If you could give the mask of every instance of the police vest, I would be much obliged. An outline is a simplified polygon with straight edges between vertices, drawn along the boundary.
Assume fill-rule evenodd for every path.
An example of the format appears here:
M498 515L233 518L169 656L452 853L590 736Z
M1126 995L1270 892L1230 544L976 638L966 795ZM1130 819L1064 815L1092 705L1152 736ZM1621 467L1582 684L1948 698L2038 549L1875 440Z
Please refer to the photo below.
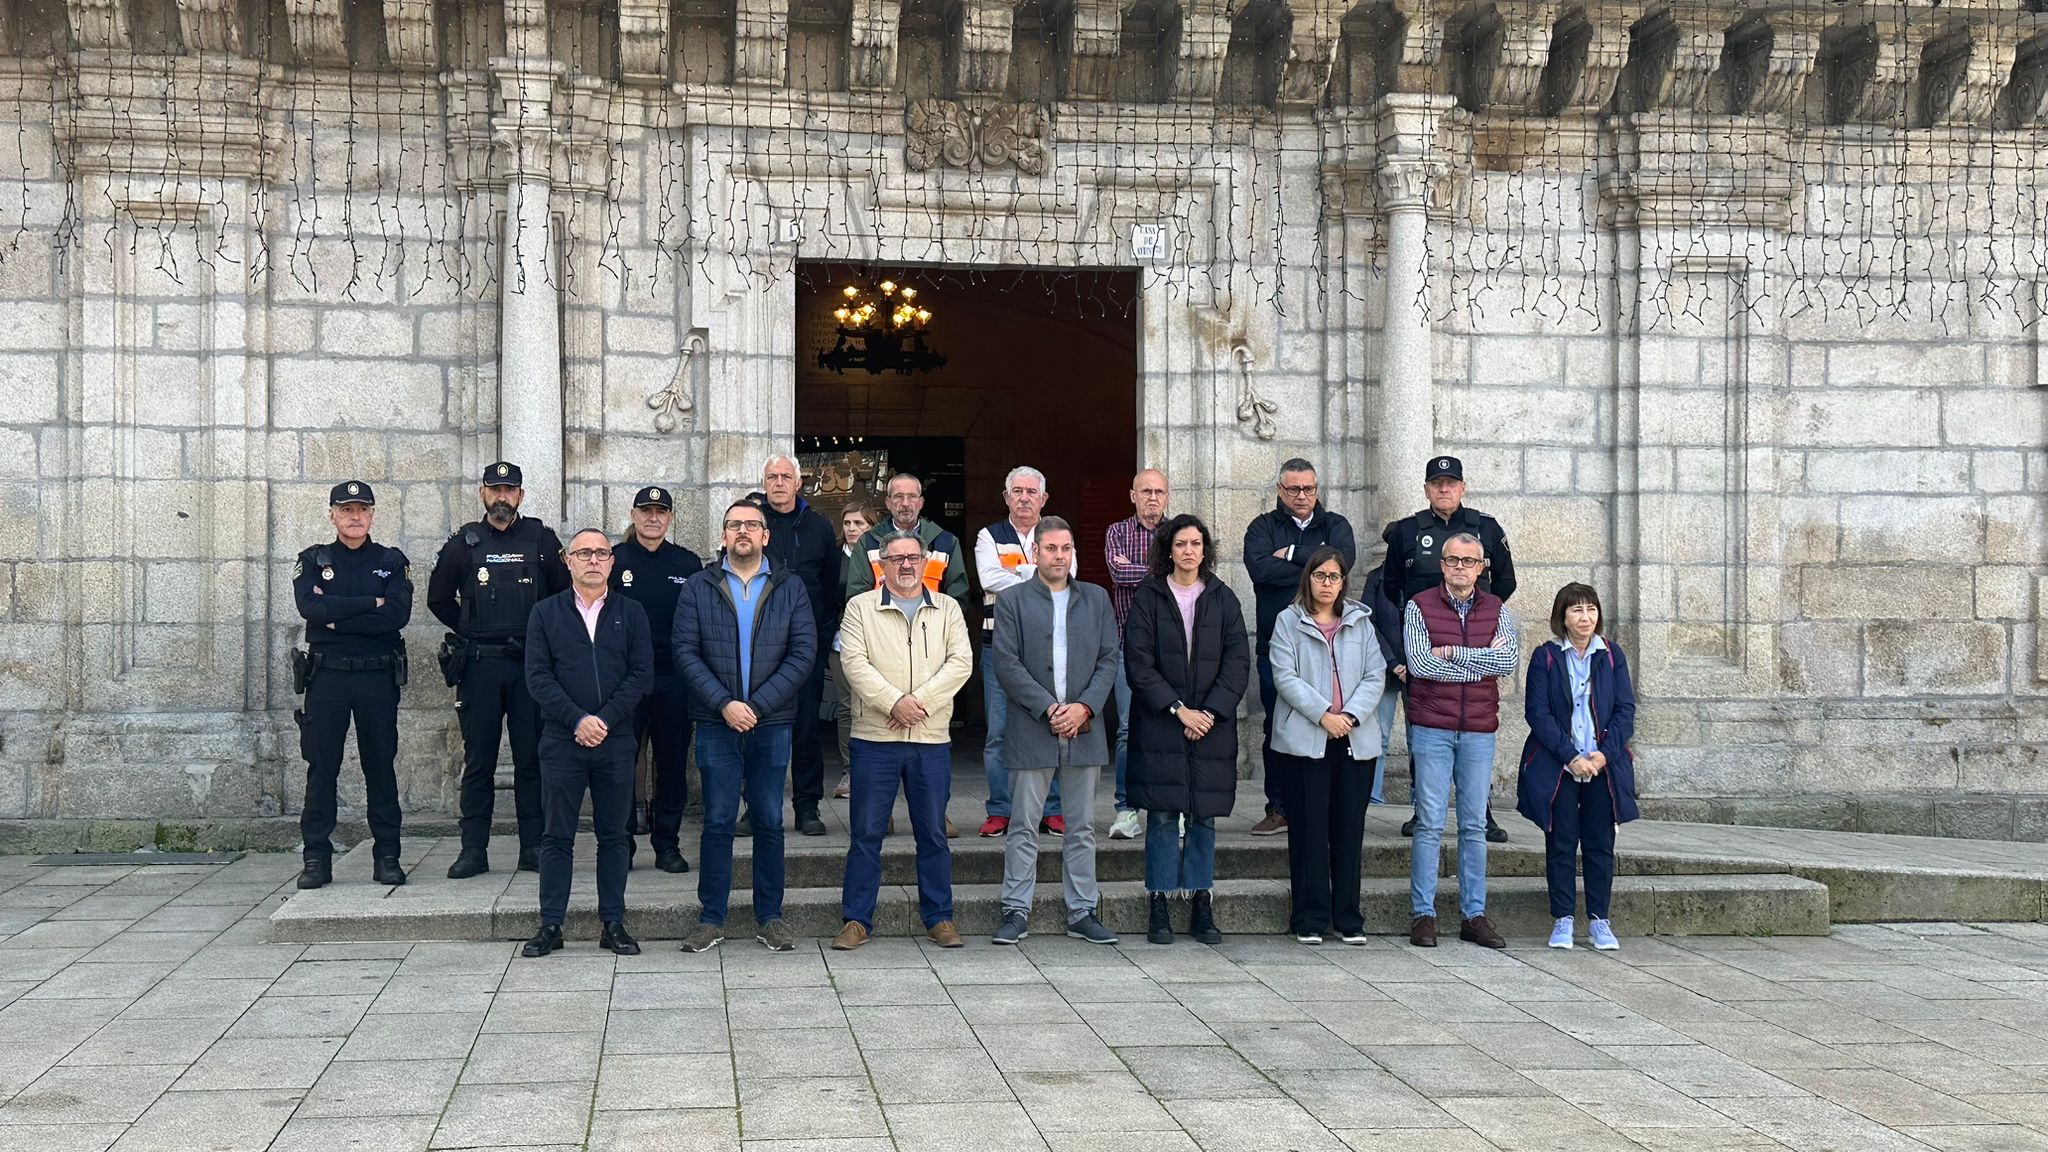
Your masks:
M468 552L468 564L460 590L462 634L470 640L499 641L524 638L532 607L546 593L544 569L537 534L520 532L493 540L473 523L462 530L462 539Z
M1443 544L1452 536L1465 532L1480 537L1486 554L1491 557L1494 550L1484 543L1484 534L1479 524L1464 522L1464 511L1462 507L1449 524L1438 519L1432 512L1425 510L1413 516L1412 552L1406 559L1402 580L1404 600L1441 585L1443 581L1441 562ZM1477 584L1478 591L1491 593L1490 571L1482 569Z

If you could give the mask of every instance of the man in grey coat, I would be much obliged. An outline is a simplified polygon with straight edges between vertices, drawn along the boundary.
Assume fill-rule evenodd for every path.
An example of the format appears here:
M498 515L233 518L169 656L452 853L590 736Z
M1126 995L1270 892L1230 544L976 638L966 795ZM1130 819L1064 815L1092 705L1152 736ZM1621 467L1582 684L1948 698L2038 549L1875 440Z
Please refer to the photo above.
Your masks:
M997 945L1015 944L1026 938L1037 873L1038 823L1056 772L1068 822L1062 849L1068 935L1097 944L1115 944L1118 939L1099 922L1092 812L1099 773L1110 761L1108 740L1097 718L1114 688L1119 648L1115 615L1106 591L1071 579L1075 552L1073 528L1059 517L1045 517L1037 524L1035 577L996 600L990 667L1005 695L1007 723L1005 759L1012 777L1013 811L1006 838L1002 921L992 940Z

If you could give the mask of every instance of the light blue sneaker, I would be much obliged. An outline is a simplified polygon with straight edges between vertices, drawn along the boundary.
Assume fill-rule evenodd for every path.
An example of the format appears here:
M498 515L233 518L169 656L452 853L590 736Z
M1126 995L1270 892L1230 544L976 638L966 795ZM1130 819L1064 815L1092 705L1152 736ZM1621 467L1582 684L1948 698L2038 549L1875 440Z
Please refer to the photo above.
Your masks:
M1556 949L1569 950L1574 947L1574 934L1575 922L1573 916L1565 916L1556 919L1548 940L1548 946ZM1594 924L1604 924L1604 921L1595 921Z
M1596 918L1591 920L1589 926L1589 934L1592 945L1596 950L1609 951L1619 950L1621 946L1607 919Z

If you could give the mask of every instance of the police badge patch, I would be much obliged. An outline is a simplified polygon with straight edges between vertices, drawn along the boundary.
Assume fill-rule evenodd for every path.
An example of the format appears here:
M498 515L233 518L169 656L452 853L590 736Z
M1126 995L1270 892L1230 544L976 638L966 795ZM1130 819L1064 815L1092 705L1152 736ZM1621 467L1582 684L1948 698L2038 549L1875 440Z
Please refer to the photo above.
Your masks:
M479 585L487 585L490 580L490 575L488 566L478 567L476 580Z
M321 575L322 579L332 581L335 577L335 570L331 567L322 568Z
M1434 541L1432 536L1426 534L1419 538L1419 546L1426 549L1433 546Z
M621 582L623 586L630 587L634 581L634 575L633 571L629 569L621 573Z

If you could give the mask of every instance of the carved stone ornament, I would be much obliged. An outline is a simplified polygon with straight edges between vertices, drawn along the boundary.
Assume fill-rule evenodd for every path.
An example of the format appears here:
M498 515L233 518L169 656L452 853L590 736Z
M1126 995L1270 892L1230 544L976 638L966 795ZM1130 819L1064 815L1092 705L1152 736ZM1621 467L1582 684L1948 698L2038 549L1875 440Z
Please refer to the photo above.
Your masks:
M927 99L911 102L906 111L906 164L912 171L946 168L973 170L1012 168L1029 175L1041 175L1047 166L1046 144L1050 136L1050 118L1042 106L1026 103L998 103L973 106L950 100Z
M707 350L707 339L703 330L697 328L686 335L680 349L677 368L669 384L646 397L646 405L656 413L653 421L656 432L664 435L673 433L693 410L691 368L697 357Z
M1253 355L1249 347L1242 343L1232 345L1231 352L1239 367L1240 385L1236 416L1258 440L1271 441L1277 434L1277 426L1272 417L1278 410L1277 403L1264 397L1253 384L1250 369Z

